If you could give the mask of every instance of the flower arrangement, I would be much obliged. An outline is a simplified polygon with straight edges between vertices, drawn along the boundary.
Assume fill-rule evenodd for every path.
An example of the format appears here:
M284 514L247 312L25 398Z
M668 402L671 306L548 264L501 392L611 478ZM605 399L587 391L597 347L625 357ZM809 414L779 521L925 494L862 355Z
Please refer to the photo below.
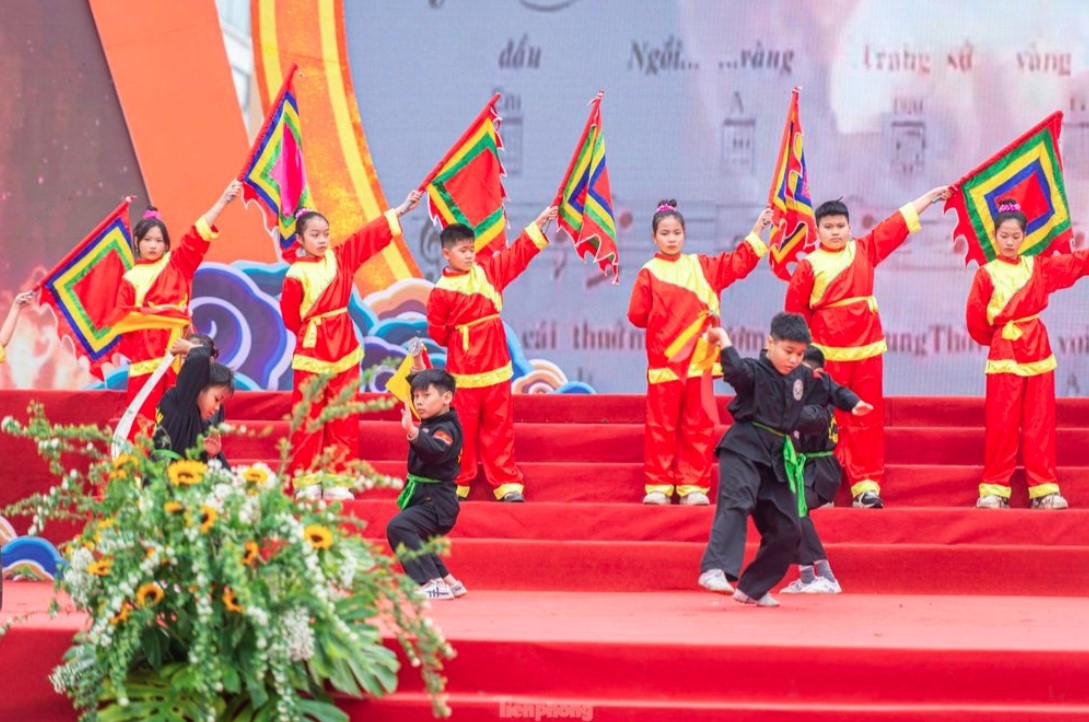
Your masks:
M7 417L0 426L8 434L34 440L60 481L51 489L8 508L7 513L33 515L32 530L53 519L88 520L80 535L62 547L69 566L55 583L89 619L51 678L57 690L70 696L84 720L312 720L323 722L349 719L334 703L334 694L380 696L396 688L399 663L394 649L383 643L383 632L394 639L412 665L419 668L436 715L448 714L443 697L442 661L453 653L425 612L427 604L387 554L359 534L361 523L322 501L298 502L282 492L279 476L263 463L229 470L217 462L151 452L139 446L113 460L103 458L110 434L93 426L50 426L40 407L33 406L26 426ZM60 455L74 452L86 457L84 463L66 469Z

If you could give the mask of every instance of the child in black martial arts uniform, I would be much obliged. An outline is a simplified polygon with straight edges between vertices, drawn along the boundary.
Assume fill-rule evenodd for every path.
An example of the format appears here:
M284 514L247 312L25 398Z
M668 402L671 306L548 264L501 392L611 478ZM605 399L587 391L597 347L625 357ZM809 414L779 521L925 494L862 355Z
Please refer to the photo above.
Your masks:
M799 428L809 432L821 429L820 416L804 413L808 387L828 383L800 364L811 338L803 316L781 312L773 318L766 348L759 359L742 359L722 327L708 331L708 341L720 346L724 380L735 389L735 397L728 407L735 421L718 444L720 484L718 504L710 538L701 563L700 585L716 591L728 591L727 579L735 580L743 557L748 515L752 515L762 539L756 557L740 576L733 598L739 602L764 606L779 606L769 592L787 572L801 539L800 515L805 514L802 459L797 456L794 442L800 437ZM852 411L857 414L868 413L873 407L860 401ZM726 583L726 588L717 588L719 581Z
M453 577L437 554L415 554L429 539L449 533L455 524L459 511L455 480L459 472L463 439L462 428L456 412L450 408L456 383L451 374L439 369L425 369L410 378L413 403L422 423L417 427L408 404L403 408L401 423L409 441L408 474L405 487L397 501L402 511L387 524L387 536L390 546L400 558L407 575L421 585L420 591L430 599L448 600L466 594L466 587Z
M804 482L807 508L811 510L824 506L832 502L841 484L842 468L834 453L838 438L838 428L834 413L835 408L850 412L858 403L860 398L849 389L836 383L824 371L824 354L817 346L808 346L802 363L816 375L825 377L830 383L811 385L804 400L807 406L804 414L817 413L818 419L827 421L818 433L803 433L797 446L805 456ZM800 519L802 536L795 559L800 567L800 577L782 589L781 593L840 593L842 589L832 570L811 516L807 514ZM824 415L818 414L823 407Z

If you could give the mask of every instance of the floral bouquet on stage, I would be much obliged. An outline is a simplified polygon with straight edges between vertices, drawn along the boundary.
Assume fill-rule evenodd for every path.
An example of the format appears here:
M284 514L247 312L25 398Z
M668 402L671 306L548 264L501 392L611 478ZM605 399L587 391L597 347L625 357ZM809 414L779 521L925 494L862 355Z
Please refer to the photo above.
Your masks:
M46 494L35 495L7 511L32 515L35 528L53 519L89 520L80 535L63 547L69 566L55 583L90 620L51 677L56 688L71 698L85 720L348 720L334 704L334 694L380 696L395 689L399 665L396 646L421 673L437 714L444 714L442 660L453 653L423 610L427 603L414 592L415 585L397 572L394 560L359 534L361 523L320 501L299 503L284 493L276 476L263 463L229 470L218 463L138 451L101 462L110 434L95 427L52 427L35 407L26 426L8 418L1 424L5 433L35 440L61 481ZM74 451L92 460L83 472L63 467ZM99 495L87 495L88 485L98 486ZM383 632L398 645L383 644Z

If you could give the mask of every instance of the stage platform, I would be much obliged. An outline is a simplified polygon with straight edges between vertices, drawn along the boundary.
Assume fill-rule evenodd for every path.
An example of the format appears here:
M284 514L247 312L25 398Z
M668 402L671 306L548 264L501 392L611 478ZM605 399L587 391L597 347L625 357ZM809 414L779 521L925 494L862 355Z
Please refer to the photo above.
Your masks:
M467 598L434 604L434 615L459 654L447 667L454 719L718 720L722 719L921 720L1089 719L1089 687L1082 682L1089 665L1089 632L1083 630L1089 598L1089 399L1061 399L1058 404L1060 481L1073 509L1058 512L1029 510L1020 472L1015 478L1014 510L974 510L982 456L982 398L888 398L888 466L884 510L851 510L843 493L837 507L813 512L845 594L830 597L780 596L781 609L750 609L696 587L699 561L714 511L713 507L643 507L641 501L642 396L516 396L517 449L527 483L526 505L497 504L480 478L452 536L450 567L471 589ZM66 720L76 718L45 680L80 621L73 617L25 625L0 642L0 659L14 659L0 679L0 720ZM234 424L275 430L269 438L228 439L226 450L233 463L274 462L272 451L289 405L286 393L240 393L230 400L226 414ZM121 414L122 396L117 392L39 393L51 418L66 423L107 422ZM30 444L6 439L0 475L0 504L46 487L49 477ZM403 475L406 444L392 411L364 419L360 452L385 474ZM419 682L406 670L400 690L388 700L344 703L353 720L419 720L429 718ZM368 522L364 534L384 546L384 523L395 513L394 490L380 490L345 505L348 512ZM41 585L6 584L5 615L21 604L46 608ZM30 393L0 391L0 415L23 416ZM70 529L47 529L58 539Z

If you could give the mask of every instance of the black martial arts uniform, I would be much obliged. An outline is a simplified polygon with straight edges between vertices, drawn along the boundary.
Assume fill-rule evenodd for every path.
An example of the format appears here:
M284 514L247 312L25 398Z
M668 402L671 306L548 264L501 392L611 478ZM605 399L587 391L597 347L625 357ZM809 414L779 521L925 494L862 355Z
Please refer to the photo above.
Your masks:
M178 375L176 385L165 392L157 407L156 417L157 425L154 435L155 448L170 450L184 458L188 450L196 447L198 438L208 433L209 429L223 423L225 416L222 406L208 422L201 418L197 403L199 395L209 382L212 361L209 348L203 345L195 347L189 351ZM222 450L216 457L226 468L230 468ZM202 450L199 459L208 461L207 453Z
M419 550L428 539L448 533L455 526L459 511L455 480L459 472L463 442L462 427L454 410L421 421L418 435L410 443L406 486L398 500L402 510L387 524L387 538L391 548L396 552L402 543L407 550ZM449 571L437 554L426 554L410 559L402 558L402 564L407 575L420 584L449 575Z

